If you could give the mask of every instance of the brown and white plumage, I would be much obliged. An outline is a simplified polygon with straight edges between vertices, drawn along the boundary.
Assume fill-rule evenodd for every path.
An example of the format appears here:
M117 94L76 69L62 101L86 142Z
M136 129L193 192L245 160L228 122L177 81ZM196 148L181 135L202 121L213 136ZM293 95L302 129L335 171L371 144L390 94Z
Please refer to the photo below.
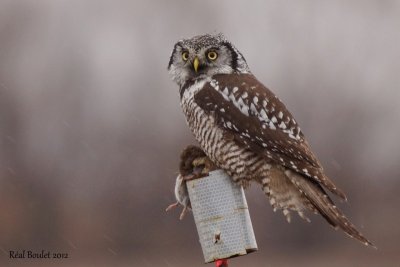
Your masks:
M180 88L181 103L187 122L195 137L206 154L218 167L224 169L234 181L245 185L250 181L256 181L262 185L263 191L267 194L274 209L281 209L290 221L290 210L297 211L300 216L305 218L303 211L308 210L321 214L331 225L341 228L348 234L366 244L371 245L369 241L363 237L335 206L324 190L325 188L345 200L345 194L326 176L320 163L312 151L297 123L285 106L276 96L252 75L243 56L222 34L217 35L203 35L179 41L175 46L169 62L169 72Z

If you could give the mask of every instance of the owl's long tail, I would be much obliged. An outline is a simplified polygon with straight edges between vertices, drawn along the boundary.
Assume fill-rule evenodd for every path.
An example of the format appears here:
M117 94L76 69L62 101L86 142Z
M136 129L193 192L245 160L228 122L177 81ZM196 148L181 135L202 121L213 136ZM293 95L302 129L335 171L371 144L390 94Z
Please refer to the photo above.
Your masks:
M376 248L368 239L363 236L347 218L335 205L331 199L320 185L315 182L300 175L290 170L286 170L285 173L290 180L304 195L321 215L336 229L340 228L349 236L358 240L367 246L371 246Z

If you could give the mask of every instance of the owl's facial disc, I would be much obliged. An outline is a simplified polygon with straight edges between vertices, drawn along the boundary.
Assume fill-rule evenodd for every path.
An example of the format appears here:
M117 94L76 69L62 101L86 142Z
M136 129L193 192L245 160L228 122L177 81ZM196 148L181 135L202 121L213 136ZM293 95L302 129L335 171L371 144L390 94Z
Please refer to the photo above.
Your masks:
M178 83L181 87L185 82L202 78L211 77L216 74L244 73L249 72L248 66L240 52L221 34L213 35L205 34L207 35L201 35L179 41L175 45L169 62L168 69L174 81Z
M235 71L232 67L232 52L222 45L218 47L214 46L202 47L196 48L180 43L178 43L172 56L172 63L169 67L169 70L174 79L178 84L182 84L186 81L206 77L210 77L216 74L227 73L232 73Z

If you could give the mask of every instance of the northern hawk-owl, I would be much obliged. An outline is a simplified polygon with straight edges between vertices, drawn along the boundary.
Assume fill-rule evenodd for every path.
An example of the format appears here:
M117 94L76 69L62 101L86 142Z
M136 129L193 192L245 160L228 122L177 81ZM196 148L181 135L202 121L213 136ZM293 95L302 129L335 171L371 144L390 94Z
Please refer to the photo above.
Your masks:
M235 182L245 185L251 181L258 182L267 196L274 210L281 209L290 223L290 210L295 211L304 219L309 221L302 211L308 210L321 215L336 229L340 228L350 236L367 245L373 245L353 225L336 206L325 191L326 189L345 200L345 194L326 176L320 163L312 151L296 121L282 102L252 74L242 54L221 34L214 35L206 34L178 41L174 46L167 68L173 80L179 85L180 102L190 128L205 153L217 167L226 171Z

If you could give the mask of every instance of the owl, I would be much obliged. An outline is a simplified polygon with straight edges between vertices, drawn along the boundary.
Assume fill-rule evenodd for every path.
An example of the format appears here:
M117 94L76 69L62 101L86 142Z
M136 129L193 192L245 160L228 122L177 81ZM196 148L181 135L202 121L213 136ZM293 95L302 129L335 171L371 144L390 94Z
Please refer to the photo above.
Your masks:
M325 173L321 164L313 152L298 124L281 100L260 82L251 72L242 53L221 34L212 35L206 34L178 41L174 46L168 65L168 70L172 78L179 86L180 103L188 125L204 152L217 167L223 169L235 182L246 186L250 182L255 182L260 184L274 210L281 209L289 222L291 221L290 211L297 212L300 217L309 221L303 211L309 211L320 214L336 229L341 228L345 233L367 245L373 244L361 234L335 205L325 189L346 201L346 196L330 179Z

